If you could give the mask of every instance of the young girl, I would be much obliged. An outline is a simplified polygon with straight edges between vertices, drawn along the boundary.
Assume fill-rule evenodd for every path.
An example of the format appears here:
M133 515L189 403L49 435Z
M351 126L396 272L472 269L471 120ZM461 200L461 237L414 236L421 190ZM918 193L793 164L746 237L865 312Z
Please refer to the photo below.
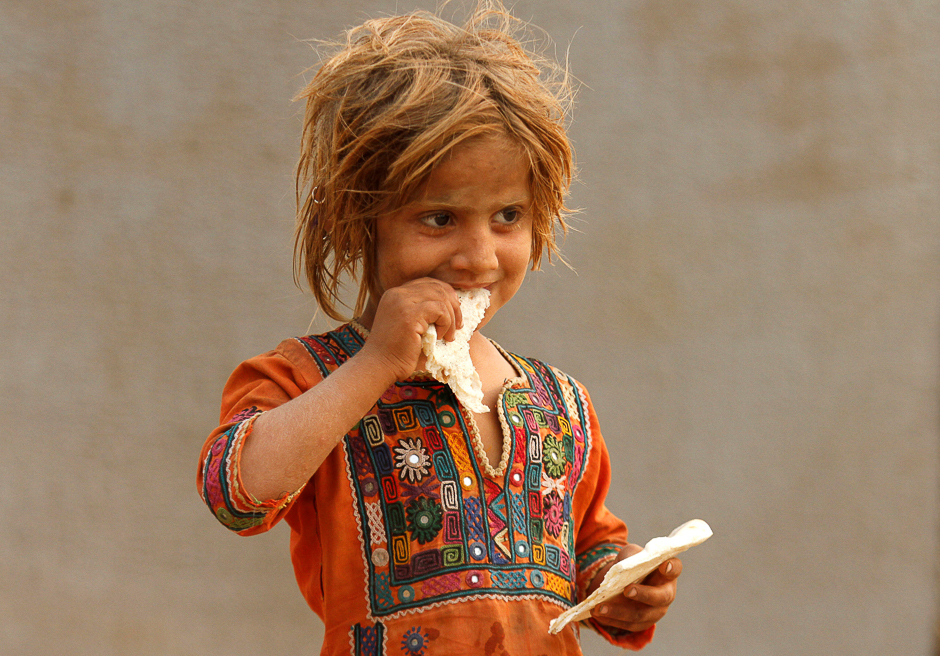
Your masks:
M274 350L244 362L233 373L224 390L220 425L203 446L198 490L221 523L244 536L267 531L283 517L291 527L291 554L301 592L325 625L324 654L580 654L578 628L571 625L557 635L548 634L549 621L594 590L612 563L640 550L627 542L627 527L603 505L610 480L608 456L588 394L575 379L538 360L509 353L475 331L469 353L482 382L486 413L472 413L425 371L420 338L432 326L448 341L463 323L456 290L487 288L491 299L480 328L518 291L528 268L537 268L543 251L554 252L556 225L563 229L564 200L573 168L563 122L564 83L554 87L545 80L546 63L525 51L511 34L515 21L496 4L483 3L463 29L427 13L370 21L349 32L347 41L300 94L307 102L298 177L297 261L325 313L340 321L340 278L361 279L354 319L325 334L285 340ZM672 559L621 597L596 609L589 625L615 644L639 650L674 598L681 562Z

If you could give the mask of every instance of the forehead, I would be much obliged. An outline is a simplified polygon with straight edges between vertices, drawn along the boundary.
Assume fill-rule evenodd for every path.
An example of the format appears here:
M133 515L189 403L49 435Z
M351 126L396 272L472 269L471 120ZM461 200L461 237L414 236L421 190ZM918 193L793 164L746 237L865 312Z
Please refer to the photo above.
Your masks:
M428 177L419 187L410 203L420 202L443 203L484 199L514 203L528 202L530 198L530 169L525 151L520 144L504 134L496 133L472 138L453 147L434 168Z

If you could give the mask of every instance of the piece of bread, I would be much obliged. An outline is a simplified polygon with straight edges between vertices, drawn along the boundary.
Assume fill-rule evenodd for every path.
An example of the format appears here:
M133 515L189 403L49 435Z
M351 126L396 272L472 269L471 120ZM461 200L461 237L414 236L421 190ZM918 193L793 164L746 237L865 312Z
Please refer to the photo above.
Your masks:
M426 369L437 380L448 385L461 403L470 410L477 413L484 413L490 410L482 403L483 395L481 381L470 358L469 341L473 333L482 320L489 305L490 293L487 289L479 288L466 291L461 290L457 292L462 314L462 327L456 331L455 339L450 342L437 339L436 327L432 324L422 337L422 349L426 357Z
M590 618L590 611L599 604L621 593L630 585L642 579L665 561L694 546L700 544L712 536L712 531L706 522L697 518L681 525L667 536L651 539L641 551L615 564L609 569L599 587L581 603L563 612L550 623L549 630L550 634L556 634L570 622L584 620Z

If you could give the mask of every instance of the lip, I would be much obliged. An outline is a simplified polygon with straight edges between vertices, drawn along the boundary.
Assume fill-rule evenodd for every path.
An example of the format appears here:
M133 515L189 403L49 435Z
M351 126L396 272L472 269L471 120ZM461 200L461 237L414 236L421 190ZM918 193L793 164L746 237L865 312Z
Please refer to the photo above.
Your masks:
M491 287L497 283L494 280L493 282L471 283L449 283L454 289L464 291L470 291L470 290L483 288L491 291Z

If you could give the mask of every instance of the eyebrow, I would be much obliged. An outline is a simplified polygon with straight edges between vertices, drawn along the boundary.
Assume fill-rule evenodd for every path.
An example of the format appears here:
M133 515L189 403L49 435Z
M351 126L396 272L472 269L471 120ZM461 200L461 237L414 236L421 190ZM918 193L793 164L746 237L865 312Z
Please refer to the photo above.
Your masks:
M448 202L442 199L440 200L426 198L422 198L411 201L406 205L418 207L425 206L457 212L470 210L471 208L467 206ZM506 202L502 202L497 203L500 208L506 208L516 206L524 206L531 203L531 198L524 198Z

